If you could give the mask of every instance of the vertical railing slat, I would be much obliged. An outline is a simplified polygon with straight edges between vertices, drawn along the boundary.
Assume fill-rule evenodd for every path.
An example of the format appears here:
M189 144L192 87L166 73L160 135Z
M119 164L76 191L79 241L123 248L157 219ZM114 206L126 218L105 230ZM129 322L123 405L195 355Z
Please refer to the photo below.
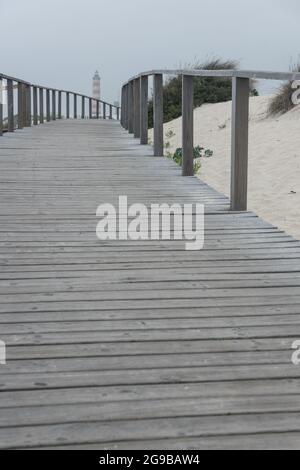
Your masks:
M27 84L25 88L26 90L26 127L31 127L31 86Z
M24 127L23 120L23 84L20 82L18 82L18 129L22 129Z
M0 78L0 136L4 135L3 134L3 81L1 77Z
M60 91L58 91L58 119L61 119L62 117L62 92Z
M38 110L37 93L37 87L35 86L33 86L33 123L34 125L38 125Z
M82 96L81 101L81 119L84 119L85 117L85 96Z
M134 137L136 138L140 138L140 79L138 78L134 80L134 85L133 83L134 89Z
M249 103L250 81L248 78L238 78L234 77L232 84L232 126L231 159L231 210L236 211L243 211L247 210L247 194L248 172L248 138L249 116Z
M153 106L154 128L154 156L163 156L163 78L162 74L154 74L154 87Z
M77 94L74 93L73 96L73 102L74 106L73 115L74 119L77 119Z
M194 101L193 97L194 93L194 80L193 76L183 75L182 80L182 176L193 176L194 172L193 167L194 158L193 131L193 105Z
M140 143L145 146L148 142L148 76L141 76L140 79Z
M56 91L54 90L52 90L52 120L56 120Z
M43 124L44 122L44 91L42 87L40 87L39 90L39 110L40 120L40 124Z
M13 90L13 82L11 79L7 79L7 102L8 120L8 124L7 128L8 132L14 132L14 109Z
M66 119L69 119L70 117L70 93L68 92L66 92Z
M130 81L128 84L128 131L131 135L133 133L134 129L134 108L133 85L133 81Z
M48 89L46 89L46 118L47 122L50 122L51 118L50 109L50 90Z

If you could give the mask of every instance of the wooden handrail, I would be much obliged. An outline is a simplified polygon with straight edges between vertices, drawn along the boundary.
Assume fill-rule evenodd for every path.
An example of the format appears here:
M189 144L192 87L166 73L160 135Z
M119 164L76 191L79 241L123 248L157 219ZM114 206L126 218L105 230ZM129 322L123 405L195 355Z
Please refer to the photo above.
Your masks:
M14 90L16 87L18 96L17 103L18 107L17 120L17 128L20 129L30 126L44 123L44 100L45 98L46 120L49 121L62 118L62 94L64 93L66 97L66 118L70 119L70 94L73 98L73 117L77 119L77 97L81 97L81 118L85 118L85 100L89 100L90 106L89 118L93 118L92 107L92 103L96 101L96 119L100 118L100 103L103 107L103 111L102 118L106 119L106 106L109 106L109 118L113 120L113 110L115 110L115 116L118 121L120 117L120 107L116 105L79 93L67 90L48 87L34 84L19 78L0 73L0 83L2 92L4 91L3 80L7 81L5 89L7 96L7 132L14 132L15 128L14 97ZM3 105L1 97L0 100L0 136L3 135Z
M131 78L122 85L121 98L121 125L138 139L142 145L148 144L148 77L152 75L154 84L153 99L153 110L154 126L153 130L154 140L153 151L155 156L163 156L163 75L182 76L182 145L183 153L182 176L193 176L194 149L193 138L193 110L194 106L193 93L193 77L210 77L227 78L232 80L232 132L231 155L231 211L247 211L248 155L249 102L250 90L250 80L256 79L300 81L300 72L279 72L235 70L160 69L143 72Z

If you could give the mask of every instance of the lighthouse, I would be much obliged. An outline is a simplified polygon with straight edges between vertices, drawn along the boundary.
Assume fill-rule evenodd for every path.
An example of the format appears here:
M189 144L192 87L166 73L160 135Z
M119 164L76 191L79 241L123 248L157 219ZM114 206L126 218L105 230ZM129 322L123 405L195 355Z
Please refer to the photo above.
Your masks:
M101 93L100 92L100 76L98 71L96 71L93 78L92 95L94 99L100 100ZM93 117L95 117L97 112L97 105L95 101L93 101L92 108L92 113Z

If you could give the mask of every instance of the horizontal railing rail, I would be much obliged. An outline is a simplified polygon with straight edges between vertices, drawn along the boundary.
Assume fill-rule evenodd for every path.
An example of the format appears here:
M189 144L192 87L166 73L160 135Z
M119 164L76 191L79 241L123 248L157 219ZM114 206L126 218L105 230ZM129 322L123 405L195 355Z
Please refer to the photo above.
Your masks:
M193 116L194 104L194 77L203 77L227 78L232 80L232 121L231 144L231 175L230 206L233 211L247 211L248 163L249 101L251 80L260 79L266 80L295 81L300 80L300 72L279 72L236 70L215 70L181 69L177 70L161 69L143 72L131 78L122 85L121 98L121 125L144 145L148 143L148 77L153 76L153 151L155 156L163 156L164 152L163 123L163 75L182 76L182 82L182 176L193 176L194 148L194 120Z
M0 73L0 137L5 132L13 132L17 129L21 129L33 125L43 124L44 122L63 118L62 108L63 102L63 95L65 95L65 116L68 120L72 114L74 119L78 119L78 99L81 99L81 111L80 115L81 119L90 118L101 119L120 119L120 106L109 103L81 93L34 84L19 78L14 77ZM7 107L7 118L4 117L3 104L5 100ZM71 113L70 106L70 97L73 97L73 113ZM86 102L88 102L88 111L86 115L85 108ZM14 89L17 95L15 98Z

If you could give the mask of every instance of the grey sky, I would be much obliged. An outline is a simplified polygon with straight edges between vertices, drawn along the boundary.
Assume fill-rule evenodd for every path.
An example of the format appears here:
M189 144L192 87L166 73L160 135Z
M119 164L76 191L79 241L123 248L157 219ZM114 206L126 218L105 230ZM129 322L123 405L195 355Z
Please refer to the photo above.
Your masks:
M68 88L75 91L91 94L91 77L97 68L102 78L102 98L111 101L117 99L121 82L140 71L160 67L176 67L197 58L202 59L215 54L224 58L240 59L242 68L270 70L288 70L291 58L296 60L300 51L299 44L299 24L300 4L298 0L131 0L25 0L0 1L1 72L27 79L34 82L60 88Z

